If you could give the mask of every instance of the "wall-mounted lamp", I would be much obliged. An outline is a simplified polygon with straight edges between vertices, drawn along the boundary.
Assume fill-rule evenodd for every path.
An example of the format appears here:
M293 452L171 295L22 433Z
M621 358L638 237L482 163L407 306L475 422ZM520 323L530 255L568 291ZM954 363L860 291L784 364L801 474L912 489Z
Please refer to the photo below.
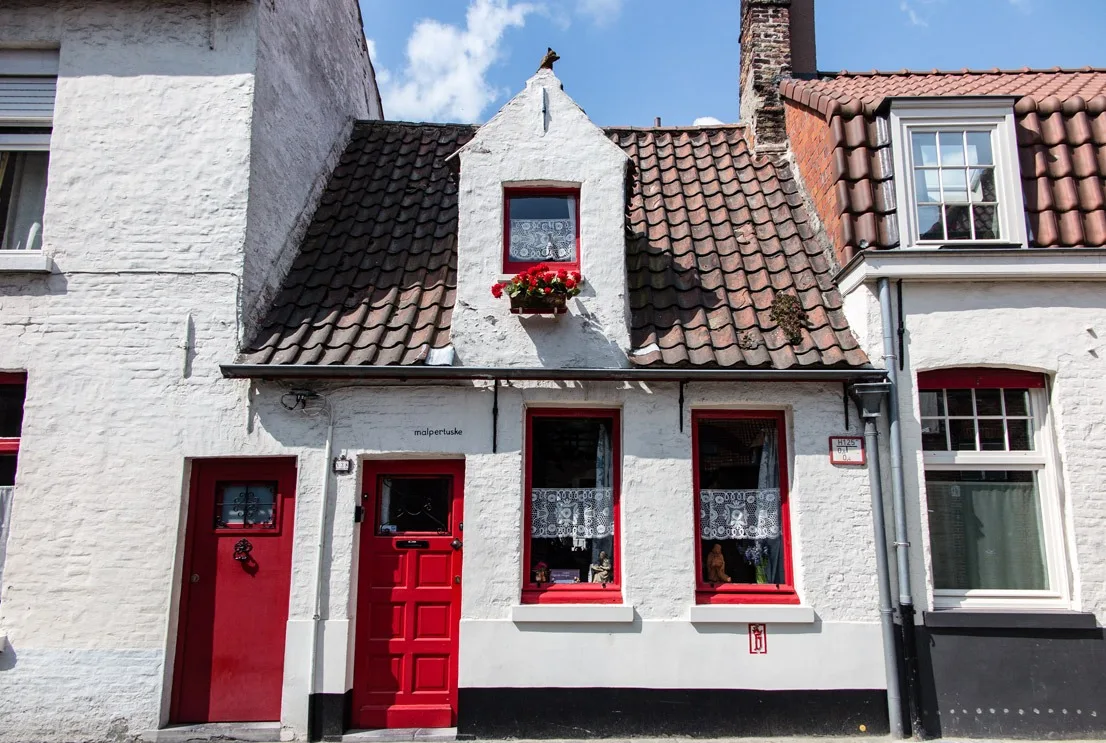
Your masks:
M343 454L333 459L333 472L336 474L349 474L352 470L352 460Z

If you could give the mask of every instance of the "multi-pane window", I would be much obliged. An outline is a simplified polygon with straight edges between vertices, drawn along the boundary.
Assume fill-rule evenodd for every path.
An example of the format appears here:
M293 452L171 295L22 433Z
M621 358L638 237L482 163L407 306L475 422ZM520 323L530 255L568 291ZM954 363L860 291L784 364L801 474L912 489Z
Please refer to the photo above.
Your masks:
M515 272L542 263L573 267L579 267L579 193L576 189L512 190L505 191L504 270Z
M781 413L760 411L696 411L693 416L694 483L697 499L697 589L699 602L754 601L787 603L797 601L792 585L788 541L786 467L784 420Z
M999 203L994 152L991 130L942 129L937 131L913 130L910 134L915 204L919 239L930 241L963 241L996 240L1002 238L999 221Z
M585 601L619 602L620 563L617 519L620 467L618 412L611 410L528 410L527 415L526 465L526 515L523 600L528 602Z
M933 581L936 605L957 605L977 599L992 601L1013 597L1061 599L1063 593L1058 568L1058 502L1052 493L1050 463L1041 431L1046 402L1043 376L1031 373L983 369L963 369L919 374L919 396Z

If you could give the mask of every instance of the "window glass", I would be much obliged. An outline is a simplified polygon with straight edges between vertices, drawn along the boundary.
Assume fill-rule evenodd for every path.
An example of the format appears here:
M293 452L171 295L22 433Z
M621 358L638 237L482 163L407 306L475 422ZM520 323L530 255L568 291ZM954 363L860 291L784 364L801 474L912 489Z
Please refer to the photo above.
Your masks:
M0 249L40 249L49 154L45 152L33 152L9 151L0 153Z
M0 438L12 438L20 436L22 424L25 393L26 388L24 384L0 384Z
M918 223L919 239L958 241L999 239L997 187L990 131L957 130L915 131L911 133L914 197Z
M275 498L277 487L275 482L226 483L218 482L216 488L215 525L216 529L236 529L256 527L275 528Z
M17 461L17 454L0 454L0 487L14 486Z
M1034 473L1029 471L935 471L926 471L926 487L935 589L951 589L1048 590L1048 583L1040 498Z
M980 388L976 389L949 389L920 391L920 401L923 451L1028 451L1033 449L1031 422L1027 389Z
M699 483L699 506L701 582L714 586L726 584L782 584L786 583L783 547L779 452L777 422L773 419L704 419L697 422L697 463Z
M530 450L528 454L530 470L530 560L528 580L531 584L615 583L614 459L613 422L610 418L582 417L575 418L534 416L531 420Z
M574 263L578 262L577 243L578 231L577 218L577 198L575 194L519 195L508 195L508 261L512 263Z
M381 476L379 484L380 497L377 518L377 534L384 535L417 532L446 533L450 532L450 503L451 481L448 476L426 477L400 476Z

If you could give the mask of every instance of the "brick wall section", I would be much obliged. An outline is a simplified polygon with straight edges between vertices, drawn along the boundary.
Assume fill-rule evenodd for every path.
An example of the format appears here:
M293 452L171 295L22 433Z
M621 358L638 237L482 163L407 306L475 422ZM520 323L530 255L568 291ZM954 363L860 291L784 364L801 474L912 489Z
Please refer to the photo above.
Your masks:
M832 167L834 151L830 128L816 111L787 101L784 105L786 132L795 161L808 196L822 222L838 263L843 266L848 260L841 214L842 208L838 196L836 186L839 179Z
M784 113L779 92L780 78L790 77L791 71L790 0L744 0L742 7L740 38L740 118L751 125L754 146L767 145L782 145L785 141Z

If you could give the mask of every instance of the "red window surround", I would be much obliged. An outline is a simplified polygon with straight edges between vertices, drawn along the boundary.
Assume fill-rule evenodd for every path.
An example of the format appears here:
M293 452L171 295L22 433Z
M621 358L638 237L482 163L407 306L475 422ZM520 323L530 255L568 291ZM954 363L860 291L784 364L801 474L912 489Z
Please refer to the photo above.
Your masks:
M786 419L783 411L761 410L697 410L692 413L693 476L695 525L694 539L695 557L696 603L701 604L799 604L800 600L794 587L789 508L788 457L786 441ZM737 420L741 419L770 420L775 422L778 448L782 557L784 565L784 583L778 585L746 583L711 584L704 582L699 500L700 486L700 445L699 422L713 420Z
M0 385L7 386L26 386L26 375L23 373L14 373L0 372ZM11 437L4 437L0 433L0 454L17 454L19 450L20 440L19 436Z
M621 460L620 413L619 409L563 408L546 409L528 408L526 414L524 466L523 579L522 604L592 603L613 604L622 603L621 589L620 508ZM576 584L536 584L531 579L532 460L535 453L533 442L533 422L535 418L604 419L610 423L611 449L611 480L613 492L613 582L605 584L580 583Z
M1018 370L980 367L942 369L918 373L918 386L919 390L1013 388L1038 389L1044 388L1044 374Z
M570 270L580 270L581 261L580 244L580 188L563 188L545 187L543 188L508 188L504 189L503 248L503 270L508 273L519 273L539 264L543 261L524 262L512 261L509 254L511 220L510 207L511 197L535 197L546 196L575 197L576 261L565 262L544 261L547 265Z

